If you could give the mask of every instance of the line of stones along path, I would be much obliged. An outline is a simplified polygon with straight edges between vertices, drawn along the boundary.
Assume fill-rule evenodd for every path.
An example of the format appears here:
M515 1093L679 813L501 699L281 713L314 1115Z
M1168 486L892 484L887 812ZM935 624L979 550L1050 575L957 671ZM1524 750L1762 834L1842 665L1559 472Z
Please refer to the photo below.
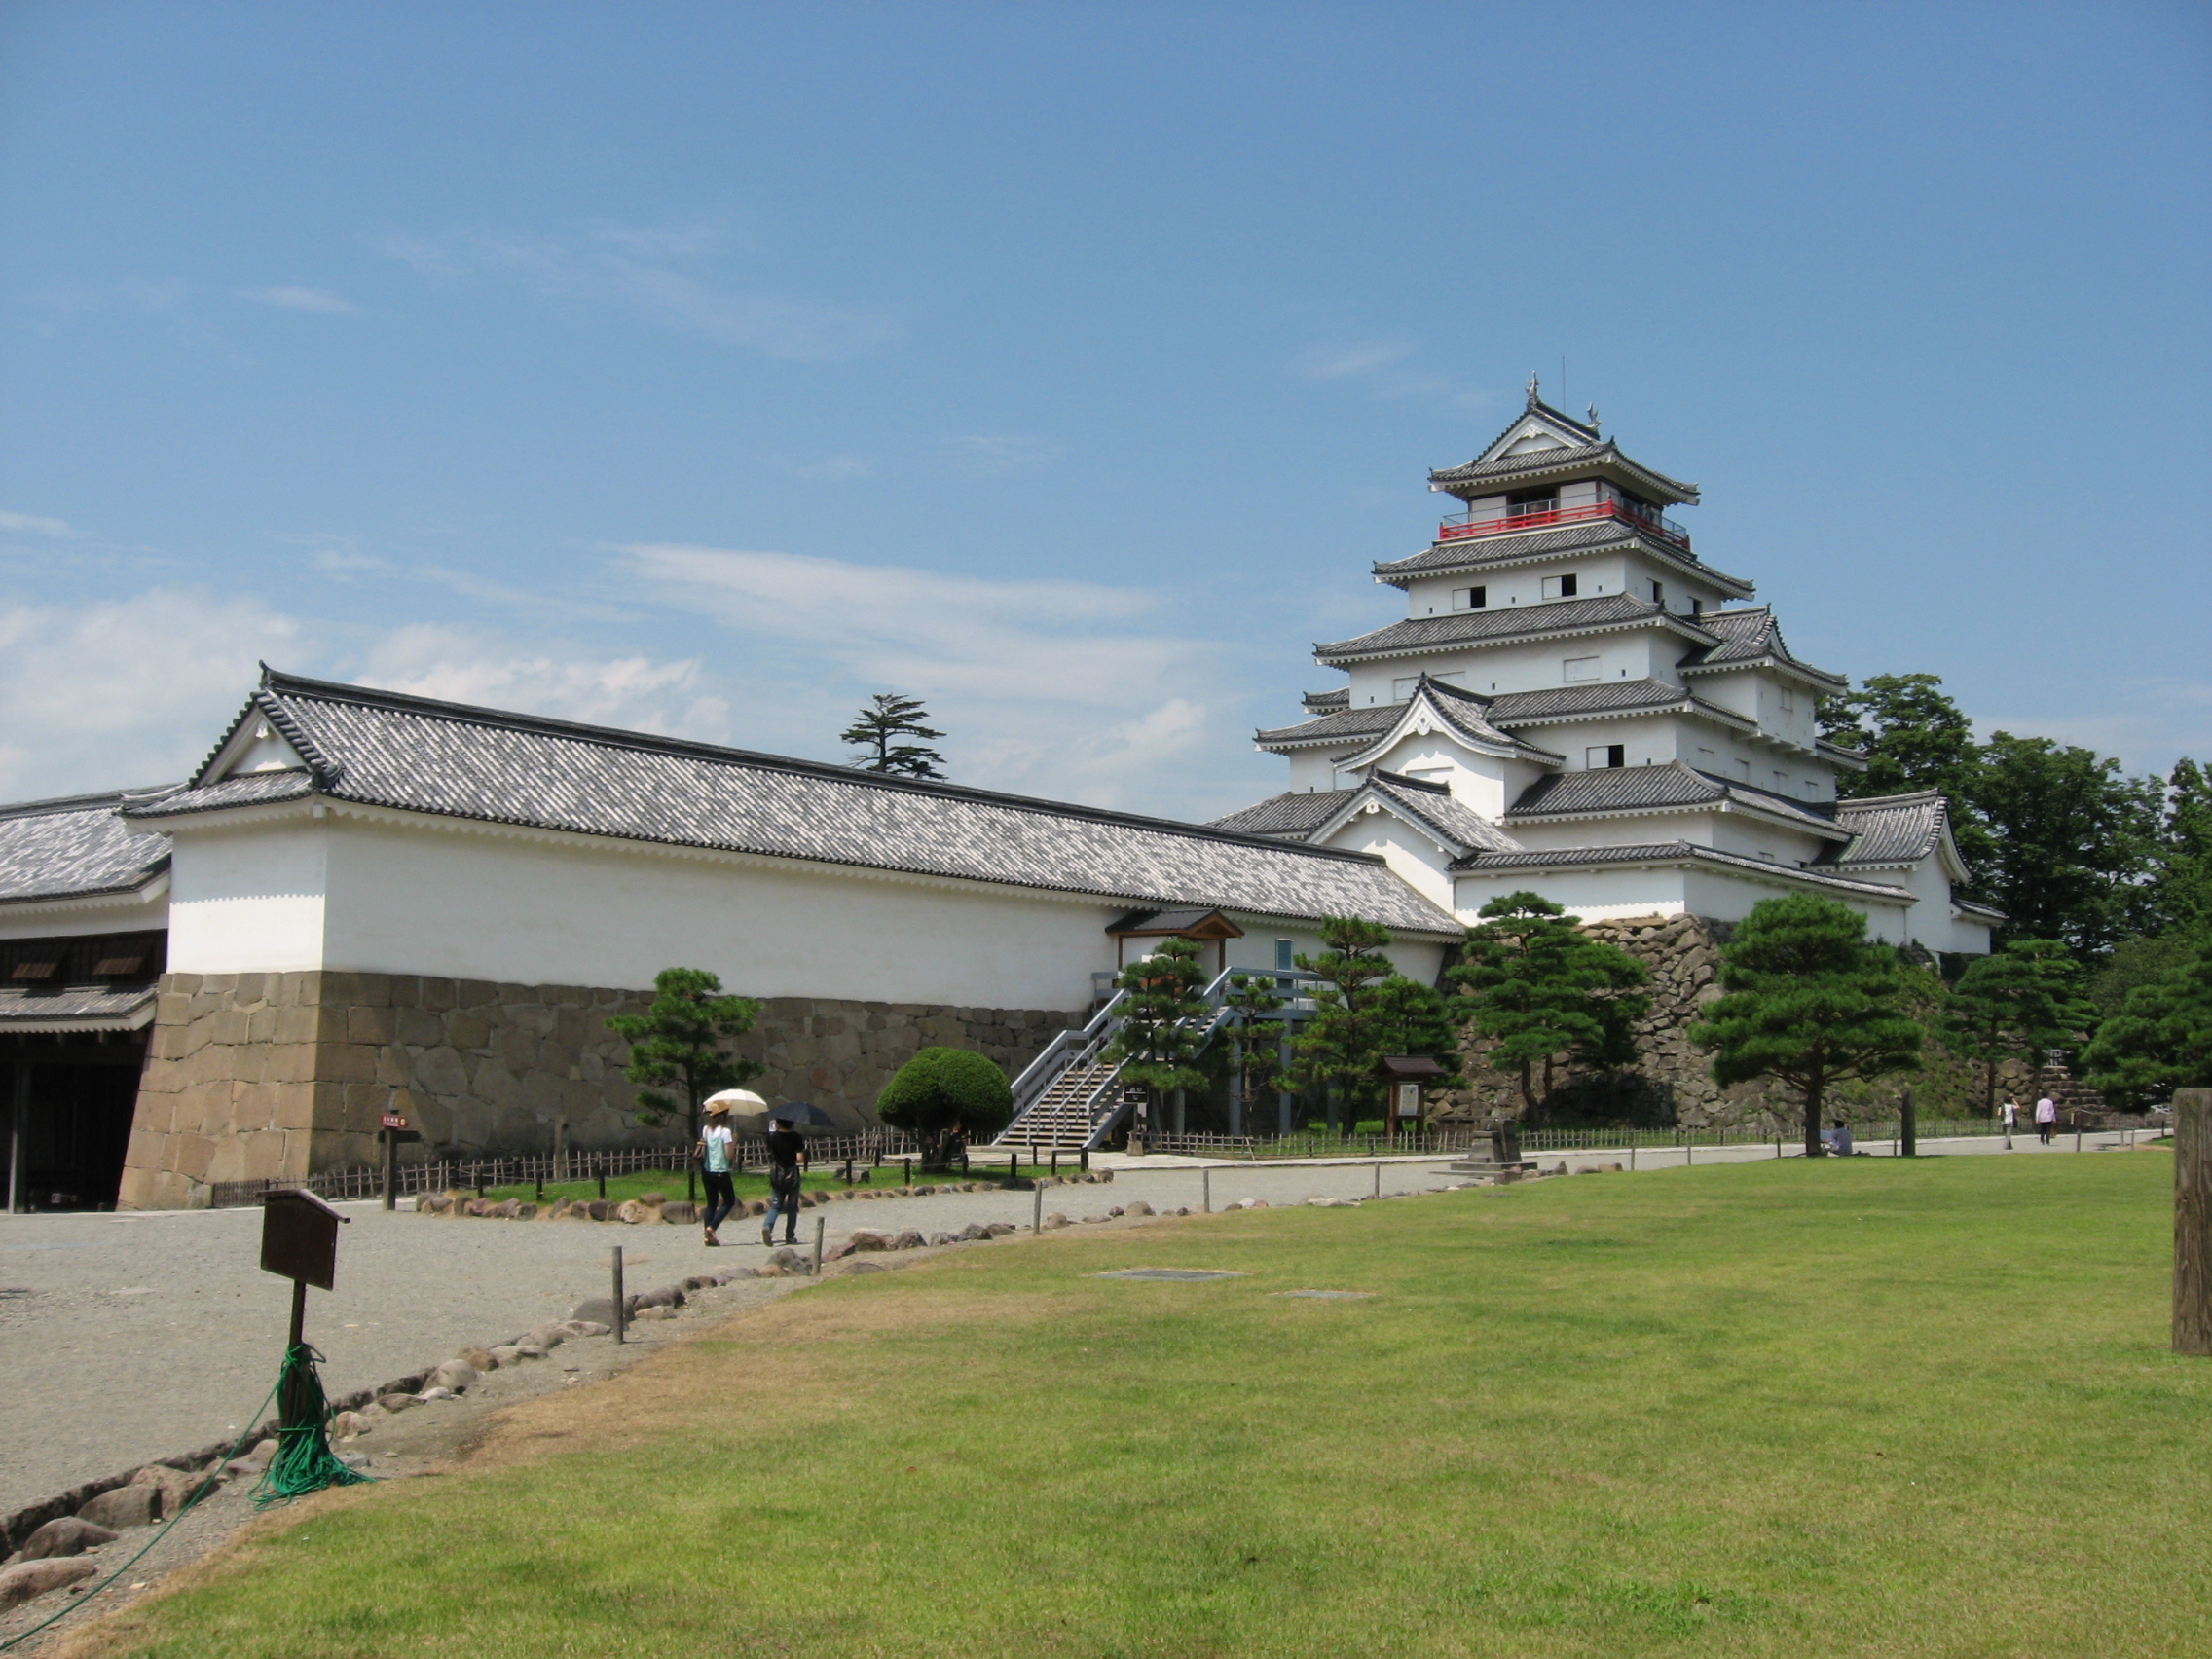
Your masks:
M275 1379L288 1313L289 1284L258 1271L259 1209L0 1218L0 1513L240 1429ZM445 1220L346 1203L335 1292L310 1292L307 1336L325 1354L324 1384L334 1396L415 1371L467 1345L503 1340L607 1292L609 1246L624 1246L631 1289L641 1290L762 1260L757 1232L736 1220L723 1230L732 1246L708 1251L696 1228ZM1277 1205L1318 1197L1360 1198L1376 1190L1375 1161L1248 1165L1219 1161L1113 1158L1114 1182L1048 1189L1043 1208L1079 1218L1141 1198L1159 1209L1201 1206L1201 1167L1210 1167L1214 1207L1254 1197ZM1031 1193L999 1190L829 1205L801 1213L802 1240L821 1215L831 1242L853 1230L956 1232L971 1222L1030 1222ZM1382 1192L1430 1191L1450 1182L1446 1159L1382 1161ZM1544 1168L1624 1162L1625 1152L1544 1155ZM1771 1158L1771 1148L1698 1149L1697 1162ZM1998 1150L2002 1142L1925 1142L1930 1153ZM1641 1152L1641 1168L1679 1166L1679 1150Z

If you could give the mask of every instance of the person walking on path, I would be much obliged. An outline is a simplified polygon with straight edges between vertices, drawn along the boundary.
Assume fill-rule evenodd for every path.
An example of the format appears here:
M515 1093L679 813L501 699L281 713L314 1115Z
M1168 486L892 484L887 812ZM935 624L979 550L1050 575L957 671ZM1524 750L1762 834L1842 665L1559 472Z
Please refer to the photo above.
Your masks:
M2057 1116L2057 1107L2052 1098L2046 1094L2038 1100L2035 1109L2035 1118L2040 1141L2046 1145L2051 1143L2055 1130Z
M2012 1135L2018 1120L2019 1106L2014 1098L2009 1094L2000 1109L2000 1118L2003 1134L2008 1148L2011 1145Z
M766 1143L770 1161L770 1206L763 1220L762 1244L772 1246L775 1224L780 1212L785 1220L787 1245L797 1245L796 1230L800 1188L806 1158L804 1137L796 1132L788 1119L774 1117Z
M729 1125L729 1103L712 1100L706 1107L706 1125L695 1153L702 1165L707 1205L704 1218L704 1242L707 1247L719 1247L718 1228L737 1206L731 1165L734 1136Z

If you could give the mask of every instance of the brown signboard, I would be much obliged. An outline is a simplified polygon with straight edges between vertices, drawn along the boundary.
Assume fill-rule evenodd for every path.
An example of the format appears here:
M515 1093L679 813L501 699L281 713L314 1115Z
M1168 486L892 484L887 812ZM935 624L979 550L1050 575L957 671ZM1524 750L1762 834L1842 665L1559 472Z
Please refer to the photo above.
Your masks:
M311 1192L287 1188L266 1194L260 1266L264 1271L327 1290L333 1289L338 1227L348 1219Z

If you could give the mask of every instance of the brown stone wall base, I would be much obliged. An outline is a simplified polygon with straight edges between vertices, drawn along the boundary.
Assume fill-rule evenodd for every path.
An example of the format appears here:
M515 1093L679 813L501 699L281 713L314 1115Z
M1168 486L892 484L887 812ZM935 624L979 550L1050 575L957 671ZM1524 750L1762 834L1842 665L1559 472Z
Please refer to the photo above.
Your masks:
M644 1010L643 994L604 988L526 985L411 976L326 971L284 974L169 975L163 978L121 1191L122 1208L176 1208L206 1202L212 1182L302 1177L327 1167L374 1161L380 1115L401 1110L431 1148L514 1151L584 1148L667 1144L672 1130L638 1121L635 1088L623 1076L628 1047L606 1028L608 1015ZM751 1087L769 1100L806 1099L845 1122L871 1121L874 1098L897 1067L923 1046L973 1048L1014 1073L1076 1016L1055 1013L779 998L763 1000L759 1022L736 1047L765 1070Z

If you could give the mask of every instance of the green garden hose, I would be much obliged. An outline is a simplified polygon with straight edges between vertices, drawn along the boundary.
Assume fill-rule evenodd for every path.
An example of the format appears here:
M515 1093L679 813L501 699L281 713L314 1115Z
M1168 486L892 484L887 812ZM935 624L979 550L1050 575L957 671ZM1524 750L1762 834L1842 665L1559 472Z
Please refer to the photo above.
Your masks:
M332 1414L320 1382L315 1363L324 1356L303 1342L287 1348L276 1391L280 1412L279 1447L253 1492L253 1503L257 1510L330 1487L369 1483L374 1479L345 1464L330 1449L326 1431Z

